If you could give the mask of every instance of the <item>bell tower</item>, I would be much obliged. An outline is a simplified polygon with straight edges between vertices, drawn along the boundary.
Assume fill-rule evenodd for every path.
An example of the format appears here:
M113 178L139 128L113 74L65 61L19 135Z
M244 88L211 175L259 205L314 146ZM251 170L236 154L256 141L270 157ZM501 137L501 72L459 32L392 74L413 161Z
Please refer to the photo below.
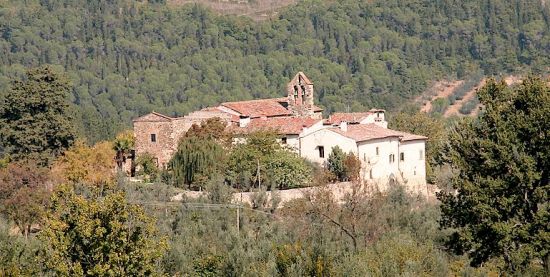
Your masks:
M287 85L287 89L289 108L293 111L294 115L299 116L308 116L313 115L314 111L313 96L314 91L313 88L313 84L307 77L303 72L298 72L294 77Z

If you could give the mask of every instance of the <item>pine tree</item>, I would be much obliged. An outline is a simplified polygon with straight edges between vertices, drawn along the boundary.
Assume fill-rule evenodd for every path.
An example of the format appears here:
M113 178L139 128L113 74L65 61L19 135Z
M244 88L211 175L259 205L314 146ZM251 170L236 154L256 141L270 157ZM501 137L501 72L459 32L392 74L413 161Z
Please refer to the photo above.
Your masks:
M67 148L72 145L75 139L75 132L73 127L67 99L70 87L66 79L53 71L50 67L45 66L28 70L26 75L27 79L23 81L15 80L12 85L11 90L6 96L4 103L0 105L0 137L8 153L15 160L32 159L43 165L48 165Z
M469 253L472 265L477 266L493 258L503 258L509 271L519 271L533 261L541 261L550 273L550 116L550 88L539 79L527 78L520 87L510 88L503 82L498 83L491 79L478 94L480 101L486 108L478 120L467 120L458 125L450 135L450 140L444 151L446 160L457 174L451 181L452 189L439 194L439 198L442 202L442 225L456 230L447 243L458 254Z

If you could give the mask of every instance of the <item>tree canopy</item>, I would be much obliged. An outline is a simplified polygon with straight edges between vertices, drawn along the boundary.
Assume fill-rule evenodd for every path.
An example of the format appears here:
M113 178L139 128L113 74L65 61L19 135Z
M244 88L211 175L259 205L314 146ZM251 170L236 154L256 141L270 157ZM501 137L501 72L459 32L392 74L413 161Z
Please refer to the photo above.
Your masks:
M5 96L4 103L0 103L0 137L11 158L15 160L30 159L38 162L43 165L49 164L66 149L72 145L75 139L75 134L68 99L70 88L68 81L61 75L49 67L45 66L27 70L25 80L13 80L10 92Z
M466 120L455 127L451 134L444 152L446 162L450 164L457 175L451 180L451 190L442 192L438 197L442 202L442 225L456 231L449 241L449 246L458 253L468 253L473 265L479 265L492 258L502 258L510 271L517 272L537 259L546 265L547 272L550 272L550 119L550 88L539 78L526 78L521 85L509 88L504 82L489 81L478 93L480 101L485 107L480 117L476 119Z
M75 112L78 131L92 143L110 138L130 126L131 119L155 110L171 116L180 115L225 101L284 96L286 83L298 71L304 71L315 83L315 101L329 113L336 111L363 111L374 107L395 110L424 90L429 81L440 78L459 78L481 69L486 74L497 74L532 69L536 72L547 70L549 63L549 6L538 0L513 1L503 0L483 1L425 0L413 1L391 0L362 1L348 0L339 1L307 0L282 10L276 18L262 22L254 22L246 17L218 16L198 5L172 6L159 1L102 0L98 1L74 0L69 1L9 0L0 2L0 99L8 95L9 78L22 78L26 67L50 64L65 70L72 82L71 100L78 108Z
M63 276L142 276L161 275L157 264L166 246L165 242L159 237L153 220L145 214L140 207L127 203L122 193L111 193L104 197L87 199L81 195L76 195L71 188L61 187L56 191L51 200L43 228L38 237L44 244L42 255L38 257L42 264L45 272Z

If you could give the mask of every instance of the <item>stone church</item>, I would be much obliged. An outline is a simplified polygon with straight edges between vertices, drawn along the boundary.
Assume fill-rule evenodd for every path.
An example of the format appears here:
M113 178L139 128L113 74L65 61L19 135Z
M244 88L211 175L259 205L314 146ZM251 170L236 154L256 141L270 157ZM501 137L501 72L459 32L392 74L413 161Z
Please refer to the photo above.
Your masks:
M285 144L306 159L324 165L333 146L339 146L344 152L353 152L362 162L361 174L365 180L375 182L381 185L387 184L391 180L396 180L404 183L412 189L426 184L425 159L425 149L426 137L388 129L383 110L375 109L358 113L336 113L323 120L322 109L314 105L314 85L304 73L300 72L287 84L286 97L221 103L219 106L205 108L182 117L171 117L155 112L150 113L133 120L134 131L136 138L135 148L136 156L148 153L154 156L159 167L166 167L177 147L178 141L193 124L198 124L209 118L218 117L227 123L228 129L237 134L244 134L261 130L274 130L280 135L280 143Z

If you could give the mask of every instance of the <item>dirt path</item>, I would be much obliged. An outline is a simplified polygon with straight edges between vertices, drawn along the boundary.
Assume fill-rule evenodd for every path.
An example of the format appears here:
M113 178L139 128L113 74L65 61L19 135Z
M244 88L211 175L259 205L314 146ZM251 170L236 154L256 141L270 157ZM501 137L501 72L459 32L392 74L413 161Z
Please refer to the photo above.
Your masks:
M427 90L427 94L433 94L430 100L425 103L421 108L421 112L429 112L432 107L432 101L438 98L448 98L458 86L459 86L464 82L461 80L459 81L439 81L434 84L431 88ZM424 95L416 99L417 102L423 102L422 98L426 96Z
M254 1L250 0L167 0L168 4L175 6L193 3L201 4L220 14L228 14L246 16L258 21L267 19L276 14L282 8L293 4L297 2L297 0L258 0Z
M465 102L473 97L474 97L478 89L484 86L485 84L486 79L483 79L481 83L474 88L474 90L473 90L466 95L462 101L458 101L454 104L458 105L460 105L456 107L456 109L453 114L451 114L447 115L447 113L452 108L450 107L445 114L446 118L450 115L460 115L459 110ZM521 83L522 81L521 76L511 75L506 77L505 76L504 80L508 86L509 86ZM468 116L477 116L480 110L482 104L478 104L472 111ZM467 100L466 97L470 97Z
M471 90L464 95L464 97L460 100L456 100L454 104L449 106L446 110L443 116L448 117L456 115L463 115L459 113L460 108L471 99L476 95L477 90L485 85L486 80L485 77L482 81Z

